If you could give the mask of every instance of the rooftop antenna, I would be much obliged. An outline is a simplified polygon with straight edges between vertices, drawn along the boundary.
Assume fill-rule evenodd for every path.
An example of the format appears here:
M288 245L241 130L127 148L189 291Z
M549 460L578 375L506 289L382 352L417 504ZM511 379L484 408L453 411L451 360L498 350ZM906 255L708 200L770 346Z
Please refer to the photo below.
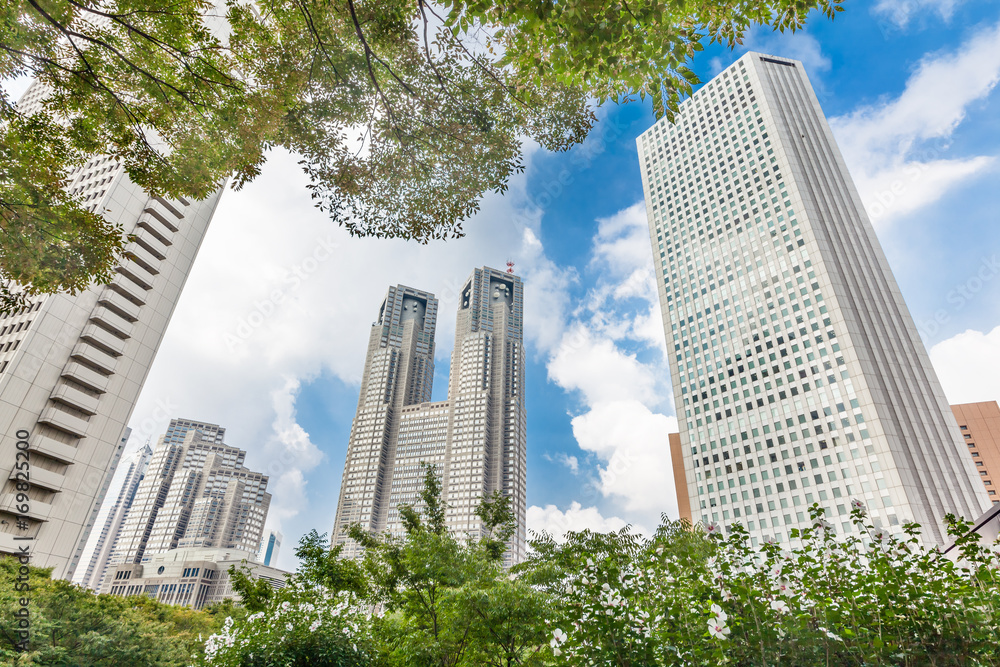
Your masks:
M506 262L507 268L507 273L509 274L513 274L514 272L514 263L511 259Z

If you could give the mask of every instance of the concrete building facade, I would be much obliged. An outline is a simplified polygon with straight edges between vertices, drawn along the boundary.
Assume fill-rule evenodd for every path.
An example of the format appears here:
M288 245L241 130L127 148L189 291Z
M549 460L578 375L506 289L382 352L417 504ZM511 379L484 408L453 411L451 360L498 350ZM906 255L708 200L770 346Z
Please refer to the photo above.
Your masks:
M174 200L149 195L128 179L121 162L98 155L70 174L69 188L85 205L134 236L109 285L97 285L75 295L59 294L35 298L30 307L0 318L0 452L5 483L0 493L0 553L14 553L28 543L33 565L54 568L53 576L72 579L121 455L126 425L218 202L220 191L202 201ZM18 440L27 441L31 457L31 486L28 512L18 511L13 468ZM49 93L36 81L17 104L29 114Z
M674 123L662 119L637 139L637 143L693 519L724 526L742 521L754 539L787 540L790 529L809 525L809 506L818 502L839 533L849 529L850 499L864 501L876 523L894 531L910 520L922 524L927 542L944 543L943 518L948 511L973 519L988 506L987 497L870 222L801 63L749 52L682 103Z
M344 544L344 557L358 557L360 549L343 531L356 522L372 533L404 534L398 510L400 504L417 504L423 483L422 463L433 464L442 478L444 499L449 505L447 520L449 528L461 534L480 535L483 527L475 511L482 499L496 491L509 498L518 526L506 559L515 563L523 558L526 545L526 408L524 400L523 290L519 276L486 267L474 271L461 290L447 401L430 403L437 305L434 295L404 286L390 288L371 333L357 414L353 425L332 537L334 544Z
M123 524L109 560L109 566L143 563L155 555L181 548L214 548L244 551L255 554L259 546L271 498L266 491L268 477L242 466L247 452L223 443L225 429L213 424L174 419L154 450L146 474L138 486L132 506ZM106 577L101 590L107 591L112 582Z
M990 501L994 504L1000 503L1000 498L997 491L997 485L1000 481L1000 405L995 401L953 405L951 407L959 426L963 439L976 470L985 488Z

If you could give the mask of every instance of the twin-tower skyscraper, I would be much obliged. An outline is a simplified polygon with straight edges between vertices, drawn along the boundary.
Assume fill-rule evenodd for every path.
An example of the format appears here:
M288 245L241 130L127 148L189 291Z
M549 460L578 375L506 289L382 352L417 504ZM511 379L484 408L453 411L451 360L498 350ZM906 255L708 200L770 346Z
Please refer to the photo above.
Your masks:
M333 534L334 544L344 544L343 557L357 557L360 547L344 533L355 522L370 533L403 534L398 507L401 503L418 505L425 472L421 464L433 465L442 480L448 528L460 534L479 535L484 527L475 512L482 499L497 491L509 499L518 525L506 558L509 564L523 559L526 543L526 410L524 398L523 286L519 276L486 267L475 269L459 293L455 343L452 355L447 401L431 402L438 301L433 294L401 285L389 288L371 330L358 406L351 433Z

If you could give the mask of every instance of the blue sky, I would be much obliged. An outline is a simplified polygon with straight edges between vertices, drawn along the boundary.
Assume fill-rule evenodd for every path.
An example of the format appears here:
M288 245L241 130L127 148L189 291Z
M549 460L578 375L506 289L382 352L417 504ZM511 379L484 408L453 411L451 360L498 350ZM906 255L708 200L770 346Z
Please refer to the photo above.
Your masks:
M161 433L170 417L185 416L226 425L230 443L249 450L248 465L270 473L273 498L269 522L286 535L280 566L293 567L291 545L307 530L330 531L369 329L388 285L401 283L435 292L440 298L435 399L445 398L458 286L477 265L501 266L510 257L526 282L529 529L616 528L628 522L651 531L661 512L677 515L665 434L676 429L634 139L654 121L649 104L606 105L591 138L567 154L550 154L528 147L528 167L504 197L487 196L465 239L421 246L394 241L352 239L313 209L293 156L274 155L260 178L241 192L226 192L133 416L134 446ZM1000 7L988 1L883 1L872 3L849 2L833 23L816 15L805 31L792 36L758 28L735 53L713 46L697 56L693 67L705 81L749 49L803 60L870 213L893 270L952 403L1000 399L1000 194L997 157L1000 152Z

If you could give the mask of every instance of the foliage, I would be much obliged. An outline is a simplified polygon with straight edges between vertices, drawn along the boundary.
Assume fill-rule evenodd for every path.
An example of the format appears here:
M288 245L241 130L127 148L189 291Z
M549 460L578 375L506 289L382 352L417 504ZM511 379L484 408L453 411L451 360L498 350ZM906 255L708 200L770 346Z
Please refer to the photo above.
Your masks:
M506 577L501 561L515 526L509 500L496 493L482 501L476 512L484 524L482 535L458 537L446 528L447 505L441 499L441 482L433 466L426 466L420 507L400 505L400 513L406 533L404 540L370 535L353 525L349 535L365 548L364 567L370 582L370 601L387 612L376 628L381 658L390 665L438 665L442 666L538 664L542 657L539 650L547 638L543 622L548 598L522 581Z
M204 665L243 667L296 667L308 665L334 665L352 667L370 664L368 653L369 621L367 610L358 606L355 596L348 592L337 593L304 588L297 582L293 582L272 599L263 610L251 614L238 623L228 617L220 633L208 637L201 660Z
M775 542L752 548L746 531L736 523L727 538L713 525L707 535L667 521L652 539L645 540L626 531L606 541L608 552L590 556L591 536L575 535L564 545L542 544L562 565L558 586L550 571L548 589L558 603L550 645L563 665L997 665L996 638L1000 632L1000 589L996 575L998 553L979 546L965 524L950 517L953 535L960 536L964 557L959 565L919 541L917 525L908 525L900 537L875 529L856 502L852 515L859 534L837 537L817 505L811 509L815 527L795 534L797 546L785 550ZM528 568L544 571L553 558L537 557Z
M105 280L123 246L120 231L62 192L67 172L97 152L121 162L131 180L153 194L203 198L229 177L240 188L259 174L267 151L279 146L299 154L317 205L355 234L429 240L457 236L486 191L503 192L511 175L522 169L521 142L527 137L549 150L565 150L584 140L595 119L589 102L650 95L658 114L670 111L697 80L687 65L706 40L735 45L754 22L781 29L798 29L813 8L832 16L842 0L634 0L500 3L457 0L339 0L319 3L306 0L174 0L168 4L136 0L14 0L0 6L0 81L30 74L49 91L40 111L26 116L0 90L0 272L30 293L79 289L91 280Z
M124 598L96 594L63 580L50 579L51 570L31 567L28 576L30 590L26 593L16 588L20 566L15 558L0 558L0 665L40 666L109 667L122 665L181 666L219 626L210 614L162 604L144 597ZM20 608L23 597L29 597L30 641L27 652L16 651L18 619L14 615Z

